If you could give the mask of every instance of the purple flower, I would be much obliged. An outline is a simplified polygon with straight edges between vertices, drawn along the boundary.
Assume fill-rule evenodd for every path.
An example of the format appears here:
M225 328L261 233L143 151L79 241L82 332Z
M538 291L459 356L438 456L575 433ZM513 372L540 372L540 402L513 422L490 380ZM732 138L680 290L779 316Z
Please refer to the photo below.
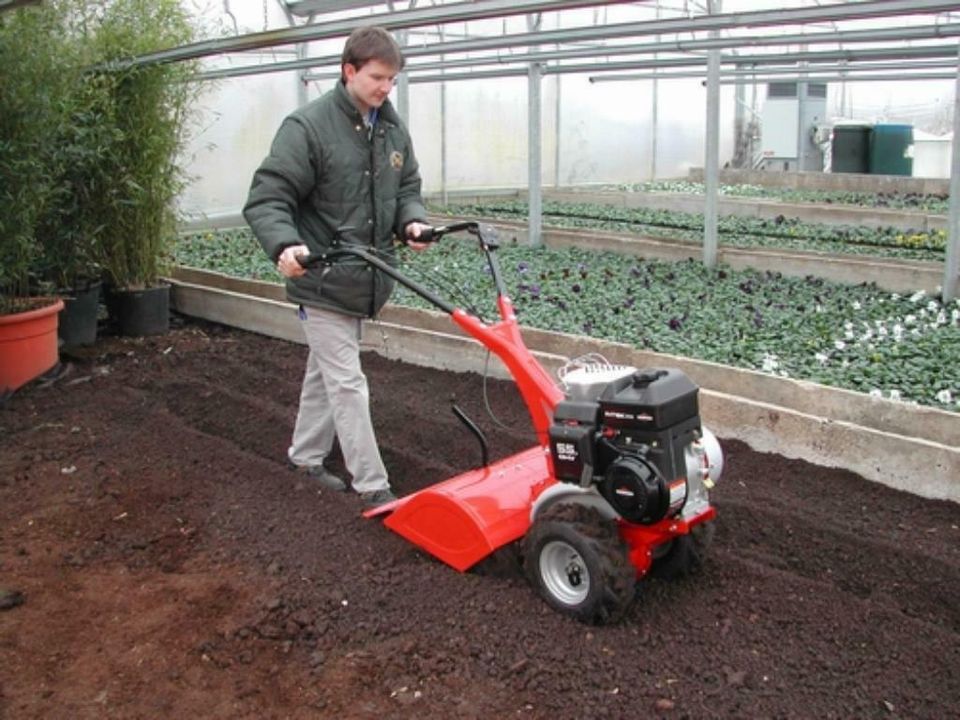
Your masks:
M682 321L676 317L674 317L669 320L668 326L669 324L670 329L675 331L681 329L682 325Z
M571 288L572 292L576 293L580 293L581 292L581 288L580 284L576 283L574 284L573 284Z
M517 266L518 273L523 274L527 272L529 268L528 264L525 262L520 262Z

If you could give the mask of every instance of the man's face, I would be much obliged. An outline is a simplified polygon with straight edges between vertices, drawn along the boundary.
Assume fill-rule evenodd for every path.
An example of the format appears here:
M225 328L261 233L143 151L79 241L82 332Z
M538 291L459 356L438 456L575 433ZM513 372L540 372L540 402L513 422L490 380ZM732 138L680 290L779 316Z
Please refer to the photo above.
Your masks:
M361 111L365 113L372 108L379 108L387 98L392 88L398 73L397 68L377 60L370 60L359 69L349 63L344 65L343 69L347 90Z

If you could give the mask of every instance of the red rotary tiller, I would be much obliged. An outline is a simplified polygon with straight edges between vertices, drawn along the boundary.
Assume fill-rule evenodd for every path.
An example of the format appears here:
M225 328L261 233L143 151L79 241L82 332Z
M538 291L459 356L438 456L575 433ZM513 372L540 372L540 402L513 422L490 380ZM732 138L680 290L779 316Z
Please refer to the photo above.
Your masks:
M364 248L344 245L303 259L304 265L329 262L346 254L362 259L451 315L453 321L499 357L511 373L530 413L539 444L527 450L466 472L365 513L367 517L386 515L384 525L459 571L465 571L504 546L522 540L522 557L528 578L551 607L589 623L607 623L622 617L634 599L637 581L649 572L663 577L683 575L699 564L711 537L715 513L707 493L722 471L723 456L715 436L700 423L697 386L678 370L611 365L601 358L585 358L567 365L556 383L526 347L494 253L498 246L495 228L472 221L429 229L420 240L432 241L447 233L465 230L476 236L488 262L496 289L500 321L491 325L440 298Z

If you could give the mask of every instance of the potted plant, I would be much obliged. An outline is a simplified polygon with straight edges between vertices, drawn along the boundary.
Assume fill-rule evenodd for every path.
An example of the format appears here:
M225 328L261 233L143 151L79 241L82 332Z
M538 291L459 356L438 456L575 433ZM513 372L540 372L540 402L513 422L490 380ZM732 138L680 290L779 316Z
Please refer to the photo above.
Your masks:
M50 141L62 119L66 91L71 81L71 69L65 55L60 52L55 13L49 6L21 8L0 14L0 193L0 394L13 391L55 366L58 360L57 316L63 302L56 298L43 297L37 280L43 257L43 248L37 241L38 222L51 196L54 174Z
M64 103L63 119L49 143L55 150L52 156L53 184L48 201L38 223L38 238L42 246L42 278L65 303L60 313L58 333L63 348L92 344L96 339L102 272L96 256L96 240L105 228L96 193L106 182L102 158L117 131L101 114L100 108L105 107L103 83L93 74L76 72ZM85 0L59 0L55 4L64 54L70 51L72 67L88 68L94 59L88 31L94 19L92 4Z
M95 114L71 103L74 108L56 139L59 160L53 190L45 212L40 219L38 236L43 249L42 276L56 294L64 300L65 307L60 313L58 334L65 348L95 343L101 287L101 269L96 258L96 241L103 228L99 221L99 212L93 191L98 186L99 146L104 145L98 136L110 129L97 123Z
M190 19L177 0L115 0L107 4L93 31L92 42L101 70L97 76L99 87L93 107L101 124L97 177L102 181L93 192L101 229L94 241L96 259L105 272L108 284L107 306L121 334L144 335L163 333L168 329L169 286L162 281L176 232L177 212L174 204L187 179L178 159L187 137L188 116L198 85L187 81L195 70L194 63L131 65L125 62L139 54L189 43L196 37Z

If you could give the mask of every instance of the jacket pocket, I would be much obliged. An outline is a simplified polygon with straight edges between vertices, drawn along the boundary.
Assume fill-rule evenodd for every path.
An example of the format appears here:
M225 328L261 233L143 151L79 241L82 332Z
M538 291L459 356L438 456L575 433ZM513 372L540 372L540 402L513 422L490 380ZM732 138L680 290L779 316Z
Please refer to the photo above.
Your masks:
M371 311L371 302L373 298L374 284L372 269L368 266L362 264L348 263L337 263L325 269L320 275L318 291L321 298L331 303L341 306L345 311L359 315L368 315Z

